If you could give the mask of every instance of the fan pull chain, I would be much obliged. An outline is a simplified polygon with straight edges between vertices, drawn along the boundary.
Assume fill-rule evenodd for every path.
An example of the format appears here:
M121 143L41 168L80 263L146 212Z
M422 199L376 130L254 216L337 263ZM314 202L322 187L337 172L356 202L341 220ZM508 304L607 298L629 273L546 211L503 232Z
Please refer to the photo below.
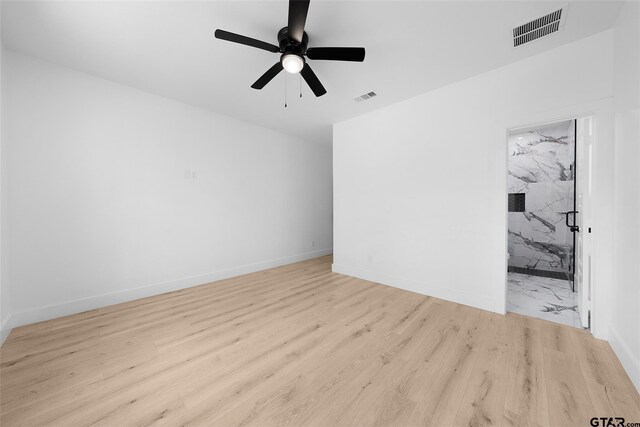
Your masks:
M300 98L302 98L302 79L301 74L299 74L299 78L300 90Z
M285 71L284 76L285 87L284 94L285 94L284 101L284 108L287 108L287 78L286 74L287 74Z

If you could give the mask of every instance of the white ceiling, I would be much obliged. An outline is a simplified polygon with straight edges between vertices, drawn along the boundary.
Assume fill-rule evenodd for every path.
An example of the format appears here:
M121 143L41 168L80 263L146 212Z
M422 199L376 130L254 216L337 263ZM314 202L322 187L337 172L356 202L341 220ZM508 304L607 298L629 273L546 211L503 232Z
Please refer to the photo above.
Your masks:
M104 78L314 141L331 141L331 124L507 64L612 27L622 4L614 1L570 2L564 31L515 49L511 47L511 28L566 3L538 1L469 2L397 1L330 1L312 0L306 26L311 46L366 46L365 63L309 61L329 93L317 99L303 83L303 99L298 99L299 77L287 75L289 107L284 109L284 72L279 75L260 92L249 86L280 57L276 54L215 39L212 35L216 27L277 44L276 35L287 19L287 1L133 2L44 1L2 2L2 40L5 47L26 53ZM357 103L352 98L373 90L380 96L369 101Z

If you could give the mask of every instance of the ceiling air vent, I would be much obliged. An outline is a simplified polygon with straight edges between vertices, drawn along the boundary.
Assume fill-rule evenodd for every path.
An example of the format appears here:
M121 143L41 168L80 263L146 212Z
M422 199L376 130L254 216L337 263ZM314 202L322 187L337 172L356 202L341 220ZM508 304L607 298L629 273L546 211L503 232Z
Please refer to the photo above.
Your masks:
M364 101L372 98L377 96L378 95L374 92L373 91L366 93L354 98L355 101L358 102Z
M566 5L551 12L546 15L523 24L513 29L513 46L516 47L556 32L563 28L566 15Z

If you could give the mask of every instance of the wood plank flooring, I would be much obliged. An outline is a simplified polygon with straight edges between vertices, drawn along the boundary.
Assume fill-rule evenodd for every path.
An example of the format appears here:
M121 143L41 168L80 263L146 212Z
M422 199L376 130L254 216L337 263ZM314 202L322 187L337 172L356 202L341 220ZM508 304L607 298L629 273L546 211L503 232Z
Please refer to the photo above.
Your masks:
M0 422L2 426L69 425L126 426L130 425L305 426L369 426L422 425L589 426L590 417L625 417L628 422L640 422L640 398L608 344L580 330L517 315L499 315L330 272L331 257L321 258L14 329L0 351Z

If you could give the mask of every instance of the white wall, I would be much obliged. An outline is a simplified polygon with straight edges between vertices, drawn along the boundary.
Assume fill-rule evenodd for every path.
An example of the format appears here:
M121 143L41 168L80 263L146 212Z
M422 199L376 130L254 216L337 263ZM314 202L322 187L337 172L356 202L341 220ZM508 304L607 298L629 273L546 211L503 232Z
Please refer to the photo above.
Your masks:
M8 255L11 327L27 323L322 255L332 251L331 146L315 144L107 81L7 50L3 62L5 83L3 105L5 178L8 204L4 234ZM197 179L187 178L187 171L197 173Z
M2 116L2 99L3 75L2 70L3 66L4 48L0 34L0 345L4 342L7 334L5 326L9 317L8 304L9 302L8 297L9 295L7 283L4 279L5 272L3 268L4 249L2 236L4 212L6 207L3 175L4 163L4 157L1 153L4 151L2 133L3 135ZM2 5L0 2L0 24L2 20L1 17Z
M607 289L612 273L611 234L612 137L612 31L607 31L521 61L356 118L334 125L334 271L368 279L496 312L505 312L507 205L506 200L507 129L595 113L598 123L593 195L599 199L594 217L594 239L600 247L594 266L594 283L600 284L597 307L593 310L599 325L593 333L606 338L610 316Z
M614 29L614 82L615 104L615 204L614 238L615 244L614 261L615 259L613 284L614 290L613 311L610 336L611 344L636 386L640 391L640 207L640 10L640 3L628 1L623 8Z

